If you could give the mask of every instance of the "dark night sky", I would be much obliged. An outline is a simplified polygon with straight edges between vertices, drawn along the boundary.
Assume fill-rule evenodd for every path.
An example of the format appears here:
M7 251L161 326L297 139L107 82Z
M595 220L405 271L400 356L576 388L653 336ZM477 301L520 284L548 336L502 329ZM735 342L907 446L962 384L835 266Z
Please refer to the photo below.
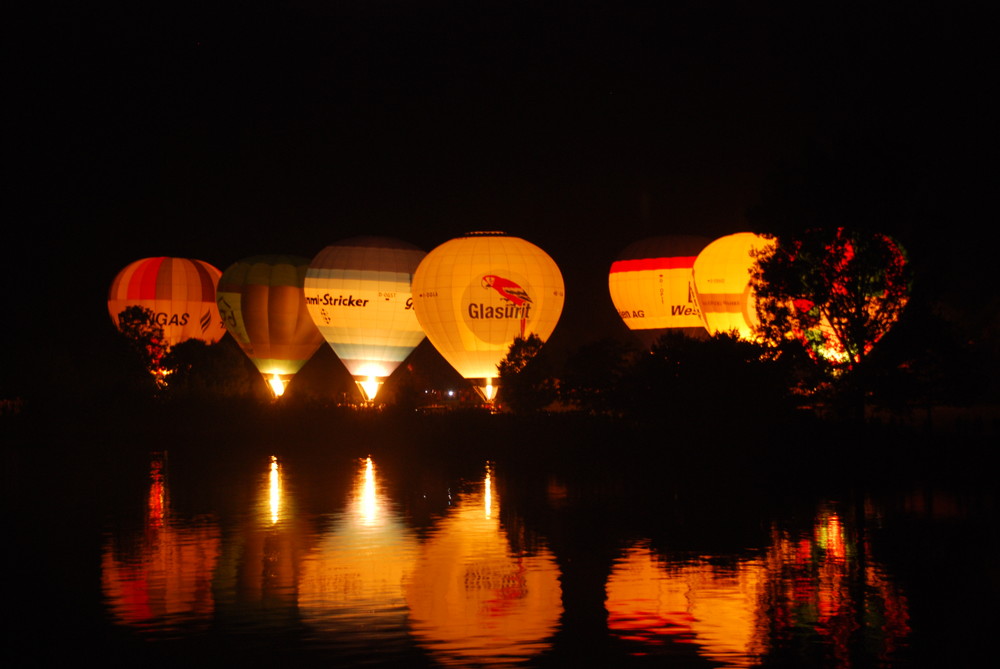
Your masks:
M880 222L910 245L916 259L954 278L957 258L978 257L983 245L934 241L943 220L953 236L972 229L987 156L979 124L990 115L982 98L990 77L977 9L970 5L935 11L902 3L826 3L810 9L770 2L493 1L303 0L296 2L178 2L97 8L85 3L24 8L8 22L9 153L10 196L8 244L20 249L8 268L18 289L12 314L16 323L9 350L104 338L111 333L105 307L107 285L122 266L143 256L172 255L205 259L221 269L249 254L286 252L311 257L326 245L356 234L387 234L429 249L468 230L501 229L536 242L556 259L567 281L567 307L555 336L567 345L623 330L607 296L606 270L617 252L642 236L675 232L717 236L751 228L747 213L762 199L764 181L817 150L834 153L837 179L821 174L812 202L838 201L840 210Z

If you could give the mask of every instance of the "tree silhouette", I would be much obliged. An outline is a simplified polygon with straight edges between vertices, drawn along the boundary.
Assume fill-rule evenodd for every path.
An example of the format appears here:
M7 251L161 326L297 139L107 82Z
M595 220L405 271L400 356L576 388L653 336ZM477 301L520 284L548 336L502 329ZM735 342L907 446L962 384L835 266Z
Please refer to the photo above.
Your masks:
M210 344L198 339L188 339L172 347L163 360L163 365L169 372L165 394L172 398L194 398L198 399L246 397L268 398L269 392L259 373L232 338L223 338L219 343Z
M168 350L162 327L155 322L153 313L150 309L138 305L134 305L126 308L118 314L118 326L120 331L126 339L130 349L138 356L146 370L155 377L158 383L162 383L164 370L162 362Z
M838 228L809 230L793 236L778 236L774 246L759 256L752 276L751 285L757 296L757 311L763 340L773 345L782 345L791 339L799 342L827 376L825 389L832 389L837 400L858 419L863 415L869 373L864 364L876 344L899 319L908 300L911 281L911 270L901 246L886 235Z
M905 253L895 241L885 235L852 231L841 227L830 230L811 230L792 238L778 237L772 249L762 252L752 276L752 287L756 293L760 332L769 343L778 344L791 336L801 342L820 365L835 373L850 369L862 363L876 343L900 317L909 295L910 270Z
M537 334L533 333L524 338L516 337L510 346L507 356L497 365L501 399L516 413L532 413L542 410L557 398L557 383L549 373L549 366L544 355L540 355L544 343Z
M875 406L899 414L908 414L914 410L922 410L926 415L928 428L934 407L949 406L969 406L987 398L991 379L995 377L995 358L981 342L968 337L965 327L948 321L933 306L916 297L907 307L906 317L884 338L870 356L869 365L872 369L866 381L870 391L869 401Z
M627 415L648 426L669 423L674 434L685 430L692 434L705 430L710 424L715 431L741 428L749 424L762 424L765 419L780 422L793 407L792 394L795 385L790 376L791 356L783 355L781 350L756 342L745 341L733 333L719 333L706 339L689 338L679 333L667 333L656 343L651 351L640 356L623 381L624 407Z
M631 370L638 352L635 348L612 338L605 338L582 347L567 359L559 388L559 397L566 403L589 414L619 416L624 411L622 385Z

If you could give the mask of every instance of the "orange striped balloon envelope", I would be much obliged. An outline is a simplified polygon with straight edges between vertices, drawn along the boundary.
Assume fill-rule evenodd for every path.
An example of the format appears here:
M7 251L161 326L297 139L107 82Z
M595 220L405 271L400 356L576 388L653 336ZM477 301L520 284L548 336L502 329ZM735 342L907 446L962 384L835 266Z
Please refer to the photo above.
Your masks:
M747 232L730 235L714 240L699 253L693 265L694 286L705 327L712 336L721 332L734 332L743 340L754 340L759 322L756 309L756 297L751 285L751 273L756 263L756 255L765 250L773 243L762 236Z
M271 386L276 395L281 395L294 374L302 368L324 341L308 313L303 292L304 281L309 262L307 258L285 255L261 255L239 260L224 271L218 283L217 302L225 327Z
M411 279L425 253L417 247L396 239L381 237L356 237L327 247L314 257L307 270L304 283L304 295L309 314L324 338L354 377L366 401L373 401L381 384L425 337L414 313L411 295Z
M155 257L134 261L119 272L109 290L108 309L115 326L120 328L119 316L126 308L138 306L149 310L155 323L162 328L165 341L170 347L189 339L198 339L210 344L219 341L226 333L216 303L216 285L221 273L217 268L201 260L165 257Z
M429 340L443 357L465 378L478 380L476 389L491 401L496 390L491 381L498 376L497 366L506 356L515 338L536 334L544 341L551 335L560 317L565 298L563 278L556 263L545 251L528 241L499 232L474 232L446 242L430 252L417 269L413 282L413 298L417 317Z
M667 331L678 331L690 336L704 336L706 333L695 295L692 270L697 255L711 240L707 238L688 235L667 235L640 240L625 248L611 266L609 277L609 291L614 305L627 327L634 332L645 345L650 346Z

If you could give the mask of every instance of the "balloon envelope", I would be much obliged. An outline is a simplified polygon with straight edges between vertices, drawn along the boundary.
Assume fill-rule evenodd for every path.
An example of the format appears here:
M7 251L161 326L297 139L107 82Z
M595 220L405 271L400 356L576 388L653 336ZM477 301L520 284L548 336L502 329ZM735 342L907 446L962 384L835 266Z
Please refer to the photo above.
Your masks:
M699 253L693 265L693 274L695 290L705 327L712 336L720 332L735 331L741 339L750 340L755 339L755 329L759 323L756 311L756 299L750 284L752 270L756 262L755 254L766 249L771 242L756 234L746 232L733 234L714 240Z
M564 303L564 285L562 276L554 261L542 249L523 239L497 232L473 233L448 241L431 251L418 267L413 279L413 298L417 317L428 338L439 352L465 379L490 379L497 377L497 365L504 359L515 337L536 334L545 341L557 325Z
M423 339L424 334L414 313L411 297L411 279L425 252L412 245L396 239L380 237L357 237L326 247L309 264L304 283L304 294L310 317L351 374L361 379L379 380L389 376ZM367 399L373 399L377 386L361 387Z
M609 275L609 291L614 304L624 322L648 346L668 331L679 331L692 336L705 335L705 329L694 291L692 271L695 259L710 240L704 237L684 235L671 235L647 238L634 243L623 250L612 264Z
M308 313L303 292L303 286L309 259L285 255L263 255L243 259L227 268L218 281L217 302L225 326L246 354L266 379L272 379L276 375L282 380L280 391L291 377L301 369L324 341Z
M226 333L216 303L216 284L222 272L205 261L184 258L156 257L134 261L119 272L109 290L108 307L111 318L116 327L120 328L119 315L127 308L136 306L151 310L153 321L163 329L164 339L169 347L190 339L198 339L210 344L218 341Z

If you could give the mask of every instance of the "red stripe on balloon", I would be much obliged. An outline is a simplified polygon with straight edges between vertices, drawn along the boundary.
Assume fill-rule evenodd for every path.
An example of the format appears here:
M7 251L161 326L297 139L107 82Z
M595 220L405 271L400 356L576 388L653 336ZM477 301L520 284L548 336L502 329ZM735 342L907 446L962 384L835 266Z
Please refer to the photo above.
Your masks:
M156 276L154 294L149 296L155 299L176 299L180 296L175 294L174 279L173 275L176 269L182 271L182 267L179 267L181 261L174 258L164 258L159 267Z
M200 294L198 299L205 302L215 302L216 282L203 262L197 261L192 262L197 272L200 283Z
M165 258L152 258L141 261L134 271L133 276L128 280L127 293L127 299L131 300L148 299L156 299L156 288L159 269Z
M611 273L644 271L655 270L691 269L697 257L698 256L681 256L677 257L645 258L641 259L615 261L611 267Z

